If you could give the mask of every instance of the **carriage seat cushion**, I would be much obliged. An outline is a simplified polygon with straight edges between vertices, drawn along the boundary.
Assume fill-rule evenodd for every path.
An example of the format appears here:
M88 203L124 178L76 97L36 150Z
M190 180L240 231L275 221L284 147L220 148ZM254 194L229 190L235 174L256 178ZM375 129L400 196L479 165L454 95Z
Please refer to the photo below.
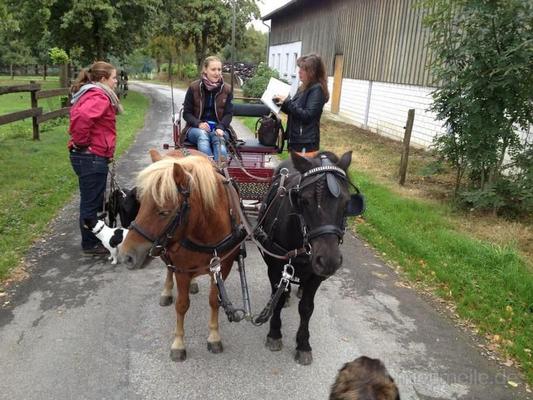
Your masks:
M279 152L277 146L266 146L260 143L256 137L252 139L241 140L237 143L238 149L241 153L265 153L267 154Z
M259 117L269 115L271 111L270 111L269 107L263 104L252 104L234 103L233 108L233 116L254 117Z

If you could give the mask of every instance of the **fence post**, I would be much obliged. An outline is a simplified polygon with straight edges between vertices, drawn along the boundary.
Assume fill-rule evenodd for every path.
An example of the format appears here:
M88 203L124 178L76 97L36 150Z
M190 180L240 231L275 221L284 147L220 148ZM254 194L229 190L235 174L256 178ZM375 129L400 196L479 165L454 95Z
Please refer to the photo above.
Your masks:
M37 121L37 116L33 116L32 118L33 132L33 140L40 140L39 127L39 125ZM32 109L37 108L38 104L35 90L31 90L30 93L31 101L31 105ZM30 81L30 84L34 84L37 82L33 81Z
M403 143L403 149L400 163L399 182L400 185L404 185L406 177L407 168L408 164L409 150L411 135L414 121L415 109L409 109L408 114L407 122L405 128L404 138Z

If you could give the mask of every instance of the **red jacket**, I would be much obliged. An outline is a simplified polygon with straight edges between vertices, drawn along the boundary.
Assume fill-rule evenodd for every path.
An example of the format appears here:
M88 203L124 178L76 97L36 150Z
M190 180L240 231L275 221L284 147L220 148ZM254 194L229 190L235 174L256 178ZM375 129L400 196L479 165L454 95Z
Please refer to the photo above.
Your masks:
M87 147L91 153L108 158L112 158L114 154L116 143L116 114L115 110L106 94L97 88L93 88L86 92L82 96L70 109L70 121L69 132L71 136L68 145L69 149L74 145L82 147Z

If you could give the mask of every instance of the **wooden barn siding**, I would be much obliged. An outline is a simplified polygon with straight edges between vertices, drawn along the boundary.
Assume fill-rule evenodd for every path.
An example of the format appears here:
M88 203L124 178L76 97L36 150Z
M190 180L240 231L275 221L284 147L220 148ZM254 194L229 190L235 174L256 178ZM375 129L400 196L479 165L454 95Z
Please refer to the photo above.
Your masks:
M324 58L329 76L333 74L334 54L344 54L344 78L426 86L433 86L432 77L427 67L430 55L425 45L428 39L428 30L422 26L423 12L413 7L417 0L323 0L306 2L304 8L287 12L282 16L275 17L272 22L271 45L302 41L302 53L317 52Z

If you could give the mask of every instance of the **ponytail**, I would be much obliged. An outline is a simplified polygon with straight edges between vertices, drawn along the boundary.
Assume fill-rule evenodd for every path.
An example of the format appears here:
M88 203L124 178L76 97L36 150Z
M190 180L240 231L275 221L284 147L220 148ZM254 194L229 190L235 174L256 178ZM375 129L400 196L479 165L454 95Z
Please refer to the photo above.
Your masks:
M115 68L113 65L103 61L97 61L88 68L83 68L78 75L77 79L73 84L70 89L71 93L75 93L79 91L82 86L88 83L93 82L99 82L103 78L107 79L111 76L112 72Z

